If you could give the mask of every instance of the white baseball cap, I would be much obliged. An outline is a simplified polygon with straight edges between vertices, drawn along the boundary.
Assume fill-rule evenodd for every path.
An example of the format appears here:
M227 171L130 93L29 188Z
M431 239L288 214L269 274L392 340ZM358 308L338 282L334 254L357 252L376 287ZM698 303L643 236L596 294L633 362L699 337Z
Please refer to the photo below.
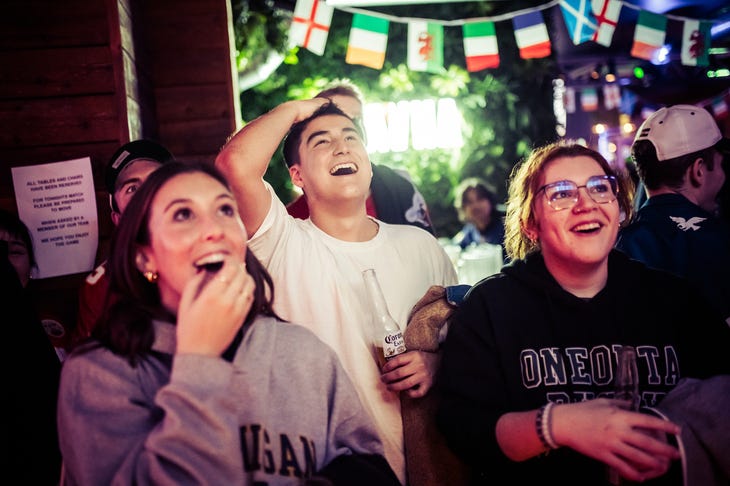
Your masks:
M692 105L681 104L659 109L644 121L637 132L634 141L647 140L651 142L657 151L657 160L661 161L671 159L715 146L718 151L725 153L730 152L730 139L724 138L711 114L705 109Z

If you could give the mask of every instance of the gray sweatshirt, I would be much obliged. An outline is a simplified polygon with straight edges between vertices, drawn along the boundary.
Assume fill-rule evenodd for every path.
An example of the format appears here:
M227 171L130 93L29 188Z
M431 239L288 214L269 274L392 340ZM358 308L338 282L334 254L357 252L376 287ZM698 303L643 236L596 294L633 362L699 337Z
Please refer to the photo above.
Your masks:
M134 368L125 359L102 347L68 357L63 366L58 405L58 427L67 485L153 484L278 485L299 484L341 454L384 454L371 417L361 405L355 390L334 352L306 328L261 316L250 326L232 361L196 355L175 355L175 326L156 321L154 349Z

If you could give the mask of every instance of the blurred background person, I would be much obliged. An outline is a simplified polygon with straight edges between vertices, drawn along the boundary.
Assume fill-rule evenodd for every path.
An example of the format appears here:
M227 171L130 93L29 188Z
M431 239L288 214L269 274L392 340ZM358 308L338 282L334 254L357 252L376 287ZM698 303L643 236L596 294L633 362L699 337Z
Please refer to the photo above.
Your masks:
M424 229L434 234L433 228L425 199L405 171L396 170L384 165L377 165L371 162L373 172L370 193L366 203L367 214L384 222L394 224L410 224ZM364 129L363 118L363 97L358 87L347 80L339 80L334 82L326 89L319 93L314 97L330 99L359 126L363 134L364 143L367 144L367 136ZM287 210L292 216L302 219L309 218L309 211L307 203L306 194L302 194L287 205Z
M15 214L0 209L0 269L2 281L4 337L6 345L2 353L3 364L4 410L3 440L5 444L5 475L22 484L57 486L60 476L61 462L56 423L56 404L61 363L55 350L38 317L29 286L31 273L36 264L31 235L25 224Z
M112 223L116 226L131 198L150 174L163 164L174 159L173 155L163 146L150 140L141 139L129 142L121 146L111 157L107 164L105 175L105 183L109 196ZM78 318L72 341L72 345L90 336L92 330L104 310L109 285L106 260L87 276L79 291Z
M473 244L489 243L504 246L504 226L503 213L500 209L500 205L494 192L489 189L486 182L478 178L472 177L462 181L455 190L454 204L460 220L464 225L460 231L452 238L452 242L464 249Z
M362 406L355 389L333 350L302 326L281 321L272 309L275 290L270 276L246 245L247 235L234 198L223 176L210 164L168 163L151 174L129 203L112 241L109 261L110 289L118 298L93 330L94 340L83 343L70 354L64 364L59 395L58 421L66 484L243 484L302 485L318 476L330 481L310 483L344 485L399 484L387 463L372 418Z

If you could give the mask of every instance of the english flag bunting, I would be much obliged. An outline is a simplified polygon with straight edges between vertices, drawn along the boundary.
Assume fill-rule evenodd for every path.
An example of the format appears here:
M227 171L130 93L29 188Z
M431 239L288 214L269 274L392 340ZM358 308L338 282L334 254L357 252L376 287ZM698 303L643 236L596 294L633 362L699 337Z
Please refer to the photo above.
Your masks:
M471 72L479 71L488 68L495 68L499 66L500 59L499 58L497 40L493 22L478 22L474 23L468 23L463 25L463 39L467 70Z
M360 14L353 14L353 20L345 62L349 64L358 64L377 69L383 68L387 45L389 25L389 21L384 19Z
M435 23L423 22L408 22L408 51L407 60L408 68L414 71L437 73L443 71L443 26Z
M631 51L631 56L651 61L656 52L664 43L666 31L667 18L661 15L642 10L639 14L634 36L634 42Z
M524 59L535 58L541 58L549 56L551 52L551 45L547 29L542 16L541 12L535 11L516 16L512 20L515 31L516 42L520 52L520 57Z
M618 84L613 83L611 84L607 84L603 86L604 104L605 109L609 110L620 107L621 103L621 93L620 88Z
M597 29L594 34L592 40L607 47L611 45L622 7L622 2L618 0L592 0L593 12L597 22Z
M292 22L289 34L289 40L294 45L303 47L318 55L323 55L333 14L334 8L327 5L324 0L297 0L294 10Z
M709 66L709 50L711 46L711 23L695 20L684 20L681 56L682 64L693 66Z
M592 7L589 0L560 0L560 6L564 20L574 46L593 39L593 36L597 29L596 20L592 12Z
M563 99L566 112L569 113L574 113L576 110L575 89L571 87L567 87L564 94L564 99Z

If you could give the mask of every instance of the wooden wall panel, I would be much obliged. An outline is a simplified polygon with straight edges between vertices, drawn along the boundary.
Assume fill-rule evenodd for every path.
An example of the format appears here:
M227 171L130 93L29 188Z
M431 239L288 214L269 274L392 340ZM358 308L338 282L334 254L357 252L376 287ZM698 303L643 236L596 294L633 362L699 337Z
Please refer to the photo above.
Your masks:
M145 31L151 50L156 62L151 66L161 141L180 159L195 158L212 162L228 136L240 126L240 114L238 86L233 57L233 42L230 6L227 0L160 0L147 6L144 17L148 27ZM170 18L170 9L176 10L175 18Z
M0 0L0 127L0 207L15 211L15 205L10 168L90 156L94 175L100 235L98 261L105 258L113 228L109 214L108 196L102 183L107 160L121 144L136 138L152 138L164 144L180 159L212 161L224 141L240 124L237 81L233 60L230 4L225 0ZM68 325L75 323L78 287L86 275L80 274L41 280L33 283L40 298L42 313Z
M4 66L0 73L0 84L3 88L0 97L4 99L21 98L41 98L71 96L85 94L114 93L114 86L112 62L109 49L105 47L92 46L55 49L43 49L16 51L0 51L0 66Z
M227 131L230 121L219 117L218 119L204 119L192 121L172 122L161 125L160 130L161 138L166 141L165 145L177 158L182 159L187 157L212 163L220 149L225 142ZM193 132L197 132L193 138L188 135Z
M8 127L0 132L0 146L24 146L28 147L110 140L115 139L118 120L118 112L112 95L77 96L72 102L66 98L42 98L19 100L0 101L0 125Z
M15 50L38 48L102 45L108 44L109 33L107 22L107 9L105 0L1 0L0 5L0 49L11 48Z

